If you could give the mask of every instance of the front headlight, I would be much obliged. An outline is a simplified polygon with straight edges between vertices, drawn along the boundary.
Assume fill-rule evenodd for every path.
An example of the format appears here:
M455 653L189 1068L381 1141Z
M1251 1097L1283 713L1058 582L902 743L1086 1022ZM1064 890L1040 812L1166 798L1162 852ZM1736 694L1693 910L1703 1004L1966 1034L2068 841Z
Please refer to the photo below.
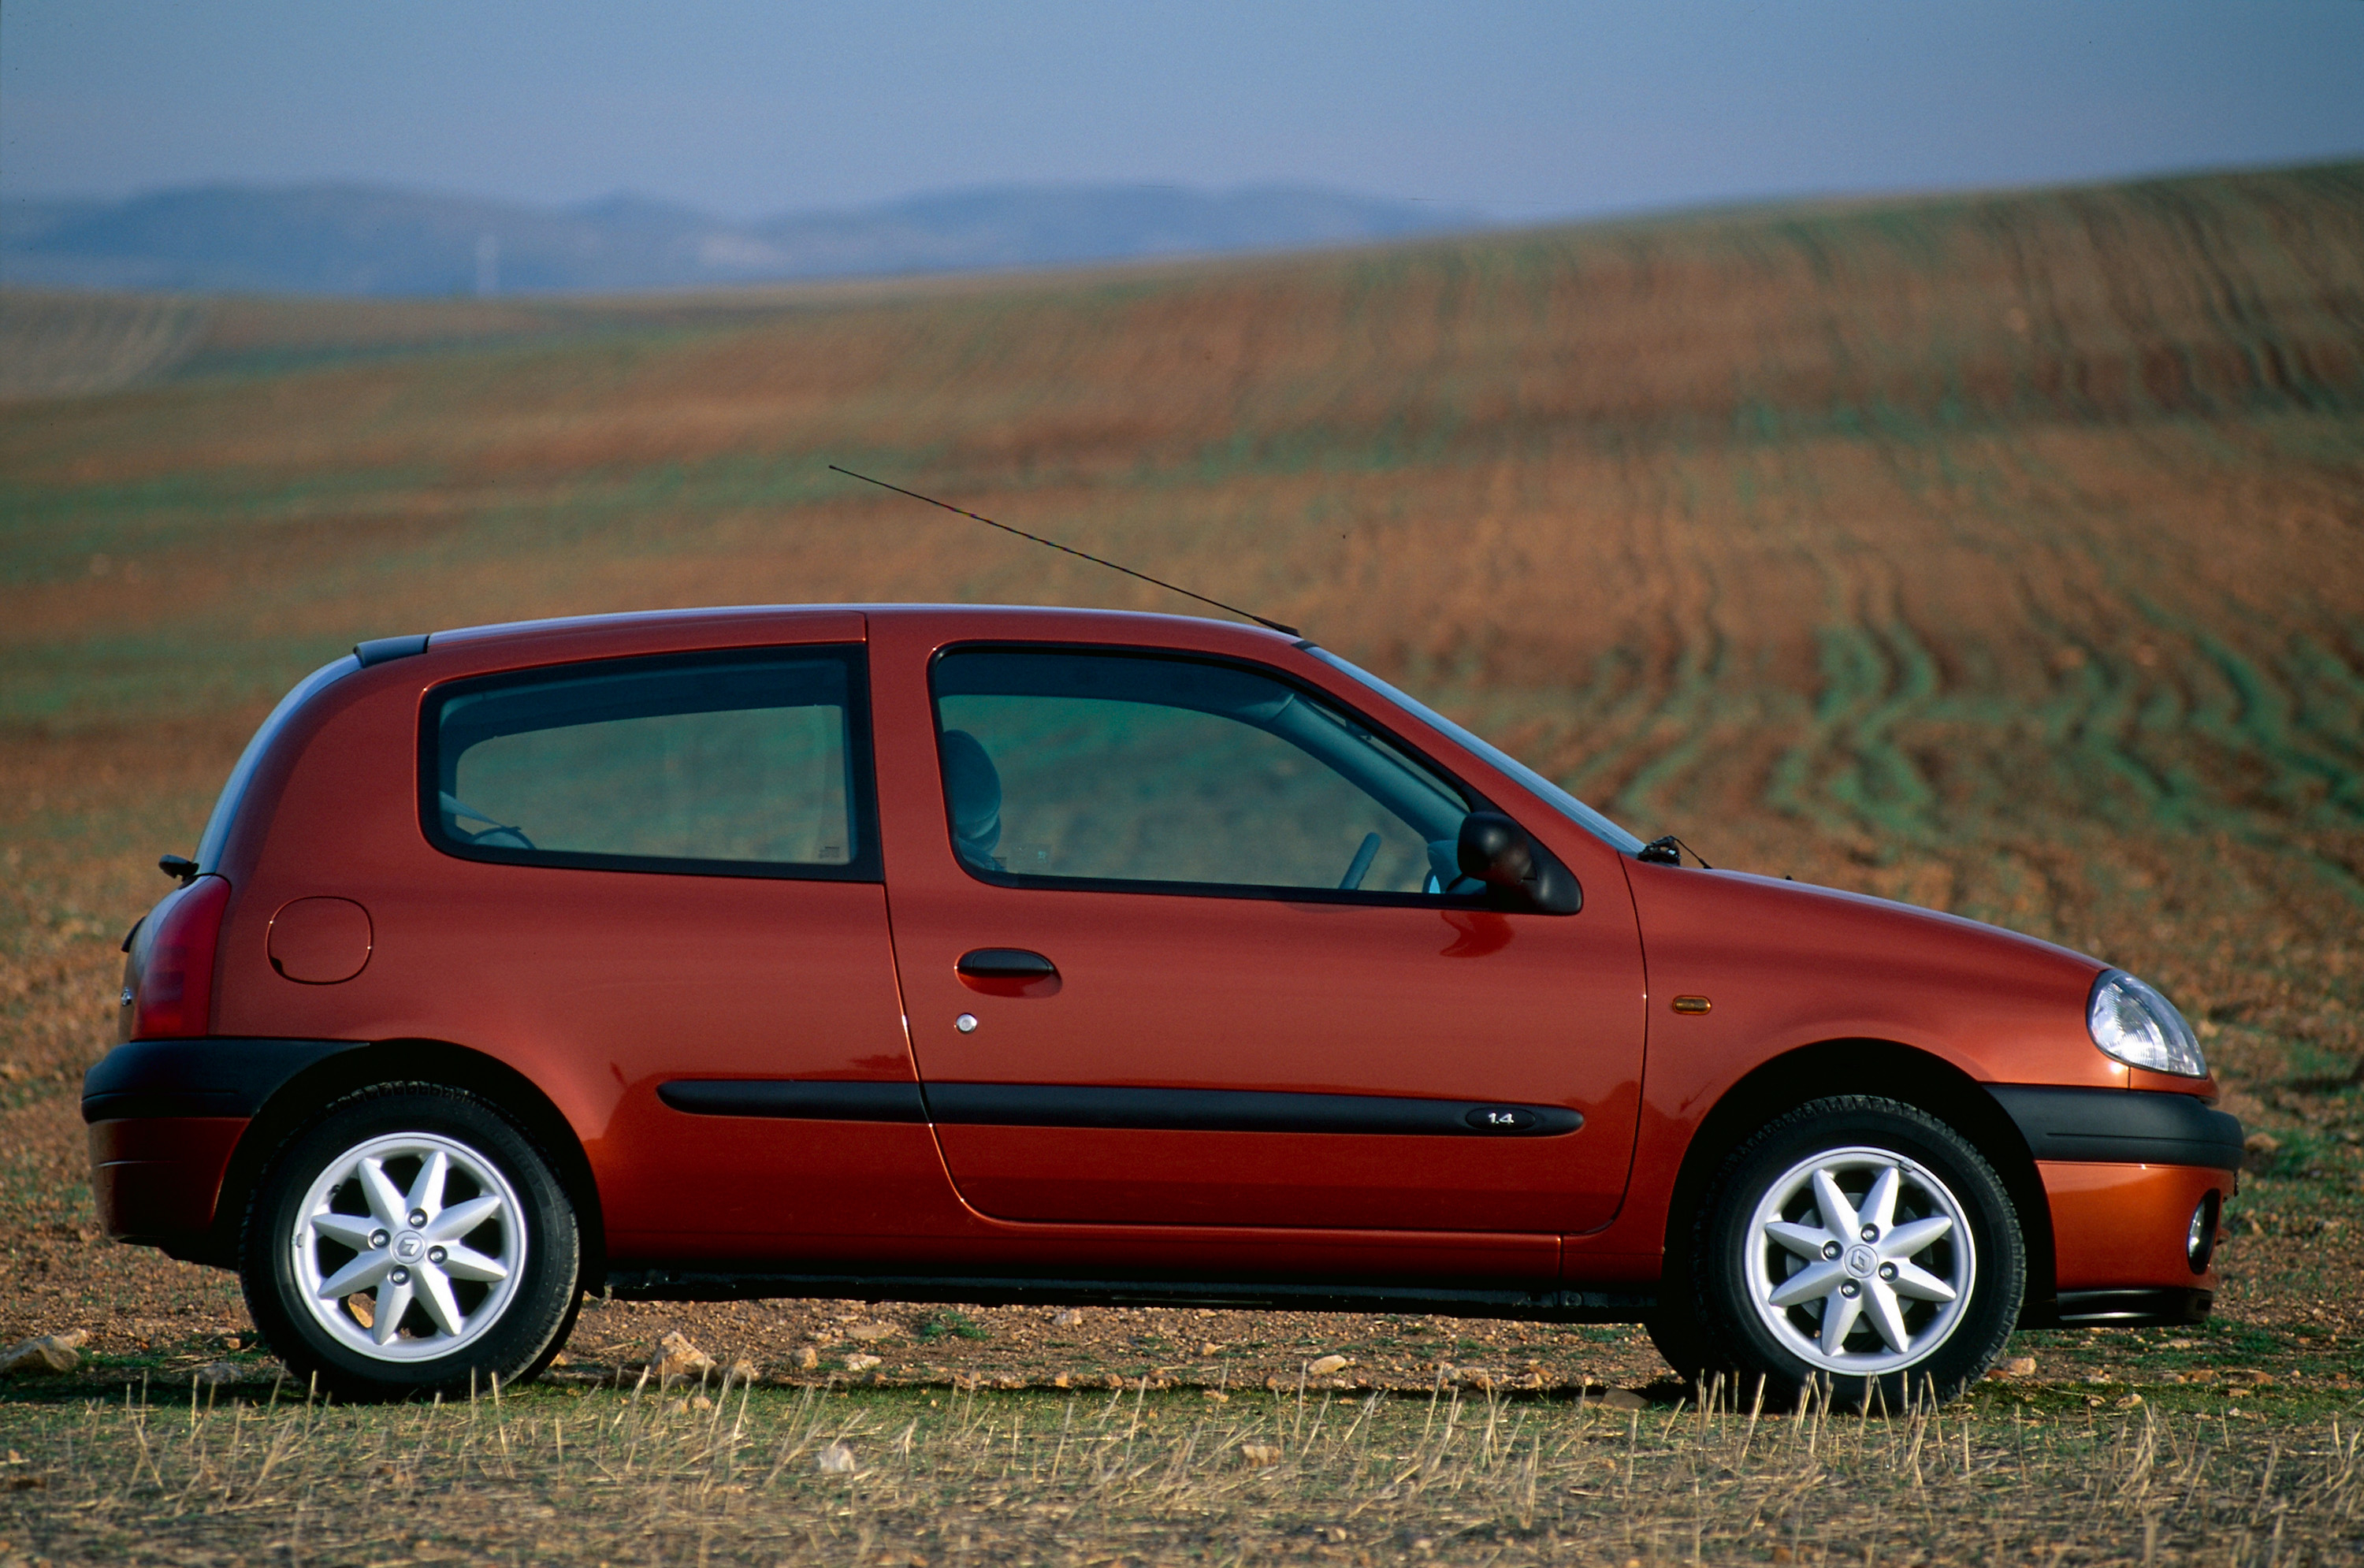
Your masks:
M2104 1053L2124 1063L2168 1073L2204 1077L2208 1070L2194 1032L2183 1017L2158 989L2122 971L2107 970L2095 981L2089 1004L2089 1029L2093 1041Z

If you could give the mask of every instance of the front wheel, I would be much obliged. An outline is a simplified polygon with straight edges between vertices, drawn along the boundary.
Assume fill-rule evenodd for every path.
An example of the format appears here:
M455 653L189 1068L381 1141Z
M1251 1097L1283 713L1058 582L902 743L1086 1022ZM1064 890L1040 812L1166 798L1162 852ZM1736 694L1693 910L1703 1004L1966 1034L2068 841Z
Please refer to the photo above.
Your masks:
M523 1130L483 1099L441 1086L409 1083L368 1089L339 1102L292 1139L273 1162L250 1205L241 1248L241 1276L249 1309L268 1341L298 1377L313 1374L348 1396L395 1397L531 1376L563 1342L579 1300L579 1243L574 1211L546 1157Z
M2025 1252L2014 1207L1990 1163L1961 1134L1920 1109L1883 1098L1845 1096L1815 1101L1784 1115L1743 1143L1725 1162L1695 1233L1689 1284L1695 1320L1717 1362L1738 1369L1744 1387L1762 1375L1776 1394L1793 1398L1811 1380L1850 1407L1874 1400L1898 1410L1912 1396L1953 1397L1985 1371L2015 1327L2024 1286Z

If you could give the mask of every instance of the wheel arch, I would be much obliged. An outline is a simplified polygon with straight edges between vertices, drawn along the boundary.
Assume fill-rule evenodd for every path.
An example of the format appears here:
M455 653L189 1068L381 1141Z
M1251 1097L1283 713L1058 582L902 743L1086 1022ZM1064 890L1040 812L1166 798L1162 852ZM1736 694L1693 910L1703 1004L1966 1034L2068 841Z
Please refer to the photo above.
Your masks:
M582 1253L582 1284L596 1290L605 1278L604 1223L596 1177L573 1126L541 1090L517 1070L482 1052L447 1041L402 1038L326 1057L275 1088L241 1134L226 1170L210 1231L208 1262L236 1267L244 1214L273 1154L320 1110L349 1095L383 1084L417 1081L472 1092L519 1123L549 1155L575 1213Z
M1687 1266L1690 1234L1712 1178L1727 1155L1756 1129L1796 1106L1833 1094L1871 1095L1908 1104L1948 1124L1990 1160L2017 1210L2028 1264L2024 1313L2038 1313L2057 1296L2055 1244L2048 1201L2026 1140L2005 1111L1977 1080L1937 1055L1899 1042L1872 1039L1839 1039L1801 1047L1761 1065L1727 1088L1691 1136L1677 1175L1668 1209L1665 1241L1668 1273Z

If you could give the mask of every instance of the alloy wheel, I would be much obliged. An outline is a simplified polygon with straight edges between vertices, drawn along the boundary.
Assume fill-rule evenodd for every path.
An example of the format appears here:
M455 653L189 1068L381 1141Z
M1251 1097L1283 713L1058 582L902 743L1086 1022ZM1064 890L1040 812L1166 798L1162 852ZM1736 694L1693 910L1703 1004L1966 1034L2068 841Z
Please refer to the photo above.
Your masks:
M1875 1146L1851 1146L1824 1151L1798 1162L1769 1184L1756 1206L1744 1233L1745 1290L1759 1319L1783 1347L1812 1368L1839 1375L1878 1376L1921 1363L1945 1343L1960 1322L1976 1283L1978 1258L1968 1213L1946 1184L1924 1165Z
M523 1205L509 1180L487 1157L461 1141L437 1134L411 1132L374 1138L349 1149L321 1168L298 1206L289 1243L297 1290L313 1320L343 1347L375 1360L415 1362L446 1356L481 1338L497 1323L516 1295L528 1247Z

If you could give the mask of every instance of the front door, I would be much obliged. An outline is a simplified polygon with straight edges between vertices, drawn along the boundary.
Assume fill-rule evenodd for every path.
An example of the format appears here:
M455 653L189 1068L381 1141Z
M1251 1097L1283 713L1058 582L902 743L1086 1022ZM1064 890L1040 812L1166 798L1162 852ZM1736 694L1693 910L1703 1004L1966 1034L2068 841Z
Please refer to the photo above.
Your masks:
M1011 1220L1564 1233L1605 1224L1622 1198L1633 1145L1644 1022L1642 956L1622 877L1594 875L1578 915L1498 914L1453 863L1461 817L1489 804L1456 777L1306 684L1255 666L1193 657L1040 647L950 649L931 665L931 699L942 786L940 856L900 857L891 890L894 935L918 1067L949 1172L965 1200L986 1214Z

